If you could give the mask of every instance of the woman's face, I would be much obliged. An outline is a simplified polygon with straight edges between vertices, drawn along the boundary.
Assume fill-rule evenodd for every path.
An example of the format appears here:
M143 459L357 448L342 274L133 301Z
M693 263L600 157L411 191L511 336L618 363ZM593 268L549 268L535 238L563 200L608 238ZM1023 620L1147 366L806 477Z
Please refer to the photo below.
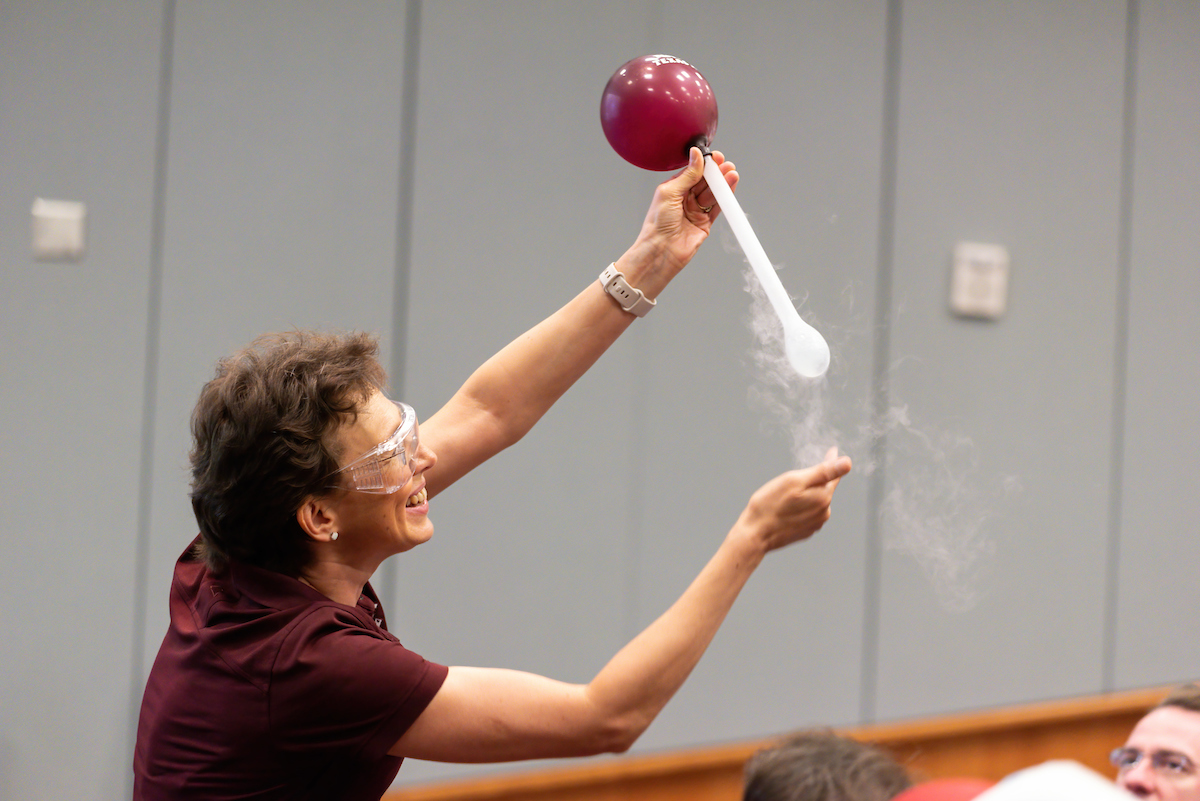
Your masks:
M429 518L424 474L436 461L436 455L426 446L420 445L410 459L412 475L395 493L386 494L348 490L334 495L331 502L339 537L340 550L345 554L359 554L365 558L382 560L393 554L409 550L432 537L433 525ZM336 434L340 464L345 465L375 448L394 434L401 422L401 410L379 391L370 396L353 423L343 426Z

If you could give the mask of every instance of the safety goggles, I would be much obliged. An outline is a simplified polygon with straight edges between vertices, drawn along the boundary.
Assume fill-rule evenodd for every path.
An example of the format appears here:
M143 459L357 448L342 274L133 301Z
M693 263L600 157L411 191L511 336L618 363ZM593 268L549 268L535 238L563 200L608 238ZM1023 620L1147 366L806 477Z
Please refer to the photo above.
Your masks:
M361 492L375 494L393 494L408 483L413 474L413 463L419 447L419 430L416 413L412 407L402 402L392 401L401 412L401 422L393 434L374 448L330 475L347 474L346 488Z

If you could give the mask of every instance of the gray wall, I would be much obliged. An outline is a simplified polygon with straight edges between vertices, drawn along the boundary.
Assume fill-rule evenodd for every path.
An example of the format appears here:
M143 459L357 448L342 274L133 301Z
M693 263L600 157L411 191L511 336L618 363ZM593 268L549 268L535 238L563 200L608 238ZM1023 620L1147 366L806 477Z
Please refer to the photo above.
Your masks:
M755 340L742 258L723 224L685 274L524 441L434 501L435 540L383 569L377 579L403 642L438 662L514 667L581 682L670 603L709 556L753 489L836 441L857 460L822 534L764 563L688 685L636 746L643 752L759 737L807 724L885 720L1190 679L1200 650L1185 625L1200 598L1191 571L1200 549L1189 528L1200 514L1200 328L1194 299L1200 291L1200 8L1194 2L877 0L730 5L716 2L171 2L7 0L0 8L0 272L4 534L0 534L0 799L127 796L132 737L143 681L164 630L171 564L195 532L186 497L187 413L216 359L264 331L301 326L366 329L381 335L394 390L428 415L489 354L572 296L632 241L656 181L609 150L597 120L599 92L617 65L644 52L673 52L704 71L721 105L717 143L743 172L739 197L782 280L835 350L826 381L797 385L772 379ZM1013 256L1008 314L994 323L953 317L947 307L951 247L962 239L1004 244ZM28 210L35 196L87 202L89 250L75 263L33 261ZM465 774L461 767L408 763L401 784Z

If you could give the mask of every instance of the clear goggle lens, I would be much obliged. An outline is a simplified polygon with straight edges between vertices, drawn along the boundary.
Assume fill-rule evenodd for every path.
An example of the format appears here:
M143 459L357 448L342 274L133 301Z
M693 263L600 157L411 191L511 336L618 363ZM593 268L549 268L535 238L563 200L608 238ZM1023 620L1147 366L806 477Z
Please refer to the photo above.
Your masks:
M419 445L419 428L416 414L412 407L404 403L393 401L401 413L401 423L392 435L373 449L337 471L332 475L348 474L348 487L356 491L377 494L393 494L408 483L413 474L413 464Z

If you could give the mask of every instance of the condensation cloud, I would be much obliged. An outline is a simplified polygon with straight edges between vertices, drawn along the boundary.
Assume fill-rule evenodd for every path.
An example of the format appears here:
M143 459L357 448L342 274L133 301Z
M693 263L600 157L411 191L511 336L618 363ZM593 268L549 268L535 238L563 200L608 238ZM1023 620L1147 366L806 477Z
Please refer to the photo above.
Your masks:
M743 271L746 288L752 297L750 326L756 342L750 355L755 382L749 389L750 408L787 434L796 467L818 463L832 445L854 458L856 474L870 476L882 467L885 488L879 512L884 547L915 560L946 610L965 611L978 602L981 569L994 552L999 523L1008 499L1021 488L1016 477L987 476L980 471L978 450L967 433L942 430L931 424L911 419L909 408L902 400L891 396L888 410L876 417L869 398L833 404L830 381L838 381L841 352L870 353L867 325L860 331L831 332L817 325L829 341L834 358L829 372L818 380L797 376L784 357L781 327L749 268ZM887 464L875 464L873 453L886 452ZM886 448L876 449L879 441L886 440Z

